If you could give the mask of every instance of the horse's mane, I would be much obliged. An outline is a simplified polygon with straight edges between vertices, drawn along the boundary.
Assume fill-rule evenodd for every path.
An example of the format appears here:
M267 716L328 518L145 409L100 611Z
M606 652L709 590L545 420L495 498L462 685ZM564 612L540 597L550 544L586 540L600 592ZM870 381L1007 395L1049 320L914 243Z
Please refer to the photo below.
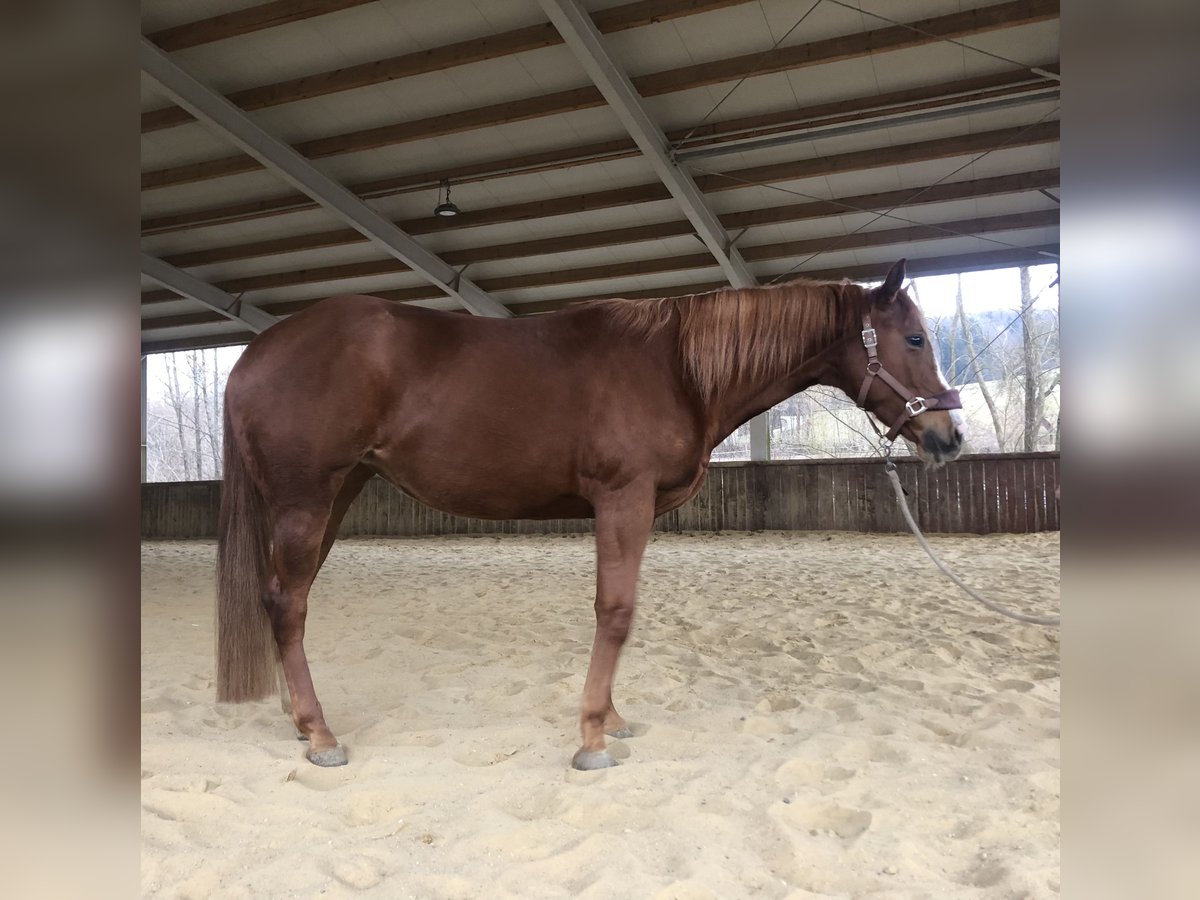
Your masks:
M719 395L739 376L772 378L784 374L788 367L822 349L849 330L860 330L866 291L853 283L798 280L775 285L742 289L724 288L707 293L645 300L603 300L595 304L606 308L615 324L634 334L649 338L677 318L679 325L679 351L686 372L703 398L710 399Z

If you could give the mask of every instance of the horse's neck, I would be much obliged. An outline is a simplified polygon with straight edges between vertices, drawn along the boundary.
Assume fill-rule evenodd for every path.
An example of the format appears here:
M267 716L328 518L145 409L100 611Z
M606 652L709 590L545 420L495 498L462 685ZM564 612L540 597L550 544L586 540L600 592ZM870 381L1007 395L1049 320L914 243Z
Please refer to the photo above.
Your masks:
M837 338L826 347L808 354L804 360L797 359L784 374L773 377L745 378L736 380L713 401L708 410L711 431L710 442L715 447L741 425L763 412L818 383L827 382L833 366L836 348L844 342L844 338Z

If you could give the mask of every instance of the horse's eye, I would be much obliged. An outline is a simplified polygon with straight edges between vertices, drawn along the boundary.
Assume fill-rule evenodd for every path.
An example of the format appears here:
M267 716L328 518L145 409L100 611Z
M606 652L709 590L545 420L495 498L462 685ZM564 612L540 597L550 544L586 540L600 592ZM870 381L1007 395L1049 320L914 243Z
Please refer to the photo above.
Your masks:
M919 334L917 335L910 335L906 337L906 340L909 345L913 347L922 347L924 344L924 336Z

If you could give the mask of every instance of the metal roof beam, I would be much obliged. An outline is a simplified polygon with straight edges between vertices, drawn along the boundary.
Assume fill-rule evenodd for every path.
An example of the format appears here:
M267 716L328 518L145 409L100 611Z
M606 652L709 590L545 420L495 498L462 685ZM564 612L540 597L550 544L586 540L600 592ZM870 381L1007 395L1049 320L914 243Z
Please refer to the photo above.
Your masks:
M731 285L740 288L754 286L757 282L689 173L679 168L669 155L667 138L662 130L650 117L642 99L627 75L608 54L599 32L586 12L573 0L540 0L542 7L653 168L660 179L681 207L699 237L717 261Z
M282 320L253 305L242 302L225 291L153 256L142 252L141 271L153 280L183 296L197 301L230 319L242 323L256 333L260 333Z
M187 73L149 40L141 38L141 68L159 83L170 98L198 118L216 127L244 152L346 222L390 255L400 260L474 314L501 317L511 316L507 308L367 205L353 193L318 170L301 154L263 129L236 106Z

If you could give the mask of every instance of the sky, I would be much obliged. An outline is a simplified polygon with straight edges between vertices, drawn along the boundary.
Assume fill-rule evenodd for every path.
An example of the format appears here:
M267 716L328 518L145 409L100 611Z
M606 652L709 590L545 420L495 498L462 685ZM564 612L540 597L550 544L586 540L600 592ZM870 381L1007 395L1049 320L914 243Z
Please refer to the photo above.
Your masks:
M146 359L147 365L147 401L151 404L164 400L167 395L168 373L168 359L176 354L159 353L148 355ZM243 346L215 348L218 366L226 373L236 362L244 348ZM187 365L184 358L184 352L180 352L176 360L182 389L186 392L188 388L187 379ZM211 354L215 351L210 349L204 352Z
M993 310L1011 310L1015 315L1020 305L1019 268L1013 268L962 273L965 311L969 314ZM958 275L940 275L914 278L923 312L930 317L952 316L954 312ZM1057 276L1058 265L1051 263L1031 267L1031 288L1036 299L1034 309L1055 309L1059 300L1059 286L1047 287ZM147 360L148 400L153 403L166 397L167 371L166 364L168 354L151 354ZM240 355L242 347L227 347L217 349L218 364L227 371ZM180 360L180 372L182 378L185 364Z
M1020 281L1019 268L1011 268L962 273L964 309L969 314L993 310L1011 310L1015 313L1020 307ZM923 276L915 280L920 302L925 315L931 317L950 316L954 314L958 275ZM1055 309L1059 301L1058 285L1048 287L1057 275L1058 264L1049 264L1030 267L1031 290L1035 298L1034 309Z

